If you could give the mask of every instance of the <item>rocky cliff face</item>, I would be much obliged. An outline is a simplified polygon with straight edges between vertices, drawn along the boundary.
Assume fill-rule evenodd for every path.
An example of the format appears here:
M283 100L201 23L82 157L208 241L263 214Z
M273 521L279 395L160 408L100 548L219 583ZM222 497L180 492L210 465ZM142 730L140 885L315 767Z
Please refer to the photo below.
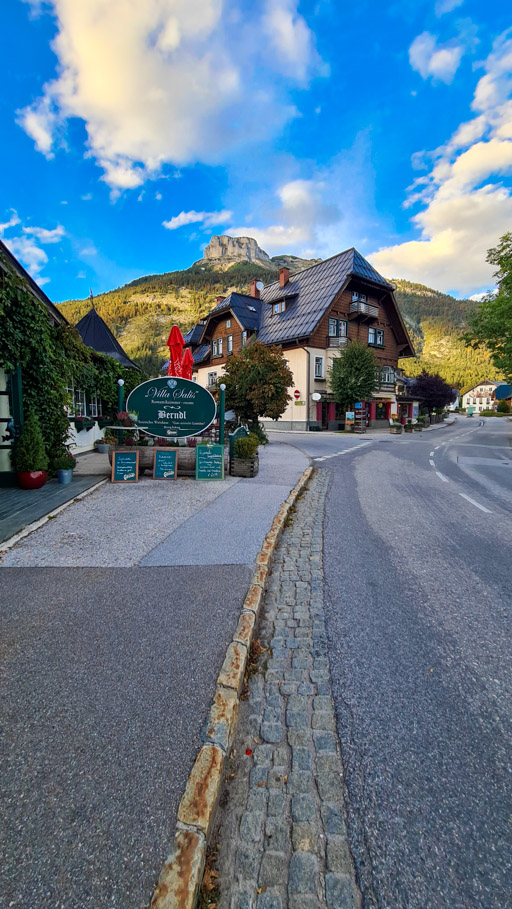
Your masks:
M262 265L272 267L272 263L267 253L260 248L255 239L248 237L232 237L225 235L213 236L204 251L204 260L222 260L231 264L238 261L242 261L255 262Z

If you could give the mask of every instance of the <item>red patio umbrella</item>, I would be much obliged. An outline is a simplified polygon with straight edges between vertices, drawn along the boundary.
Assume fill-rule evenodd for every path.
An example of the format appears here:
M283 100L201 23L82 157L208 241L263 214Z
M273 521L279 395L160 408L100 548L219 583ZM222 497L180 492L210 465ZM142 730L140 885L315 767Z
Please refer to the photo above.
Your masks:
M192 378L193 356L189 348L186 348L183 353L182 362L182 374L183 378L191 380Z
M169 361L167 371L168 376L182 377L182 352L185 343L181 332L178 326L173 325L167 343L170 353Z

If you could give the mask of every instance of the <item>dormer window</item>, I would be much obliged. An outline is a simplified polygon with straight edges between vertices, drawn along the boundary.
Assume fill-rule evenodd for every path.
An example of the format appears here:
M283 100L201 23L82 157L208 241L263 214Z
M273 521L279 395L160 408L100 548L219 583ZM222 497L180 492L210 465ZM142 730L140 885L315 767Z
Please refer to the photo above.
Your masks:
M273 304L273 314L279 314L285 311L285 302L284 300Z

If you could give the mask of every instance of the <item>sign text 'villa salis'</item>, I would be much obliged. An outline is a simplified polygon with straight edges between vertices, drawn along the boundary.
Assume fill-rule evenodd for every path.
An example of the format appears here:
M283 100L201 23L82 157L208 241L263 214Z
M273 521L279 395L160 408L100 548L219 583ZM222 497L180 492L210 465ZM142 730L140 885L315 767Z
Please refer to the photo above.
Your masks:
M180 438L199 434L209 427L216 417L216 403L211 393L201 386L187 379L168 377L163 377L146 381L132 390L127 400L126 407L137 428L155 437Z

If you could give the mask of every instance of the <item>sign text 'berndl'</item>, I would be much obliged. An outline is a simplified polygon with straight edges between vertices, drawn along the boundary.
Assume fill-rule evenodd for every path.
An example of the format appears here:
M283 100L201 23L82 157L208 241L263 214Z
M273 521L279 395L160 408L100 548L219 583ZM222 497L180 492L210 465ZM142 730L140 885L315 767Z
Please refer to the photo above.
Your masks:
M212 395L201 386L187 379L168 377L162 377L146 381L131 391L126 403L126 408L137 428L157 437L176 438L191 436L201 433L214 421L216 414L216 404Z

